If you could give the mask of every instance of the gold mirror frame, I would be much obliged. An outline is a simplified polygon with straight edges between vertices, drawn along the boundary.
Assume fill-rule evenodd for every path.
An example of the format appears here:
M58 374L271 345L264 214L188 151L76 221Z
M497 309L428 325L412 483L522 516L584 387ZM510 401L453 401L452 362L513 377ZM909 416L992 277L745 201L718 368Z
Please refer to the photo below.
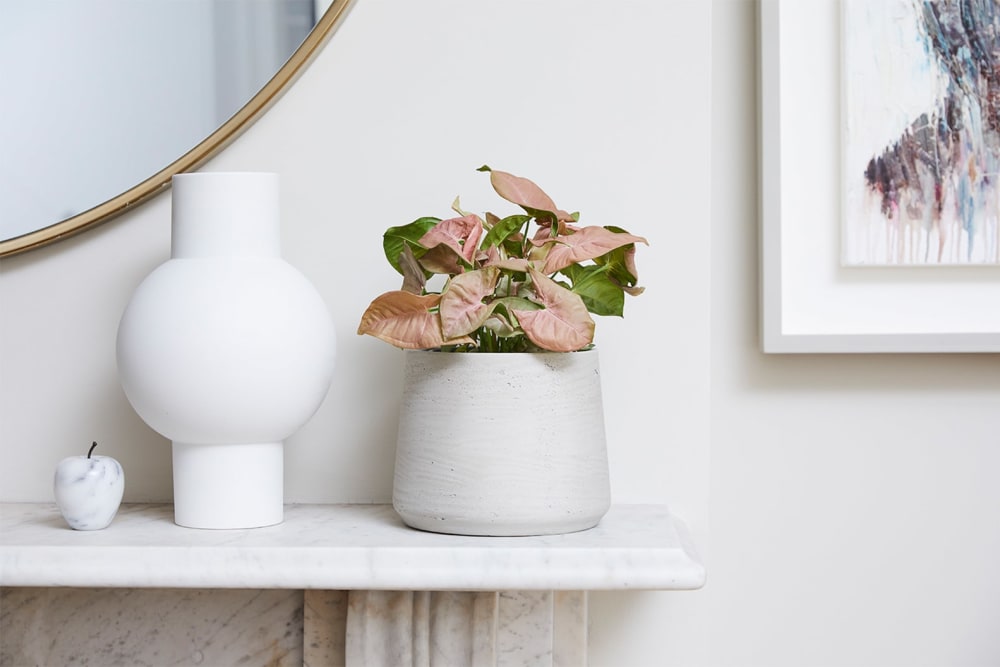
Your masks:
M168 188L174 175L195 170L227 146L269 109L291 85L317 55L345 14L353 0L333 0L316 25L286 62L255 96L221 126L193 148L165 168L121 194L79 214L43 228L0 242L0 257L9 256L45 246L81 233L128 211Z

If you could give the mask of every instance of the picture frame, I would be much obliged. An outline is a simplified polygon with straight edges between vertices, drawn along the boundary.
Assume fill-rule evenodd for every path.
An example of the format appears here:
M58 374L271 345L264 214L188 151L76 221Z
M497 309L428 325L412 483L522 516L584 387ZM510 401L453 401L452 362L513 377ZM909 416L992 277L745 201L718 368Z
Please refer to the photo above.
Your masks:
M841 0L758 0L760 291L760 344L765 353L955 353L1000 352L1000 266L966 266L844 267L840 260L840 195L843 176L841 125L842 76L840 52Z

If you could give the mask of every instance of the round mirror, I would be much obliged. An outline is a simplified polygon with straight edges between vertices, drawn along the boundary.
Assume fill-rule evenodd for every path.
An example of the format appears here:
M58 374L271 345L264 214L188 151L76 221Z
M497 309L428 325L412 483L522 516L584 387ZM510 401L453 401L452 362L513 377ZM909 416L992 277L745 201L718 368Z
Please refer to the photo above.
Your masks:
M8 0L0 8L0 79L4 84L6 102L0 129L0 257L39 247L88 229L134 207L169 186L173 174L194 170L222 149L271 105L316 53L341 17L351 0L172 0L159 2L124 0Z

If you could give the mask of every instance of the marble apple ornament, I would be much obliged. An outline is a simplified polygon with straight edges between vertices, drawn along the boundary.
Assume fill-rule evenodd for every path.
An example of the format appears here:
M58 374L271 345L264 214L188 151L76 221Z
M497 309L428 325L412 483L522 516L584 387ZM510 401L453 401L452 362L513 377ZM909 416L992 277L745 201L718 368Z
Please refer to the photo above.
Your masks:
M94 441L86 456L74 456L63 459L57 466L54 478L54 494L59 510L70 527L76 530L99 530L108 526L116 514L122 500L124 489L124 472L119 462L112 457L92 454L97 445Z

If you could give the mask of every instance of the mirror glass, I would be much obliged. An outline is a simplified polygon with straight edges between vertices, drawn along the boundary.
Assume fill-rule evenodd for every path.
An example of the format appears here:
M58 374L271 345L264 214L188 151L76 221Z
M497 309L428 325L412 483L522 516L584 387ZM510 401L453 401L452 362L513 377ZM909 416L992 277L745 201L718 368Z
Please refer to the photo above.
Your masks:
M0 4L0 76L5 94L0 124L0 243L81 214L123 193L158 172L195 147L241 109L278 72L315 26L330 0L3 0Z

